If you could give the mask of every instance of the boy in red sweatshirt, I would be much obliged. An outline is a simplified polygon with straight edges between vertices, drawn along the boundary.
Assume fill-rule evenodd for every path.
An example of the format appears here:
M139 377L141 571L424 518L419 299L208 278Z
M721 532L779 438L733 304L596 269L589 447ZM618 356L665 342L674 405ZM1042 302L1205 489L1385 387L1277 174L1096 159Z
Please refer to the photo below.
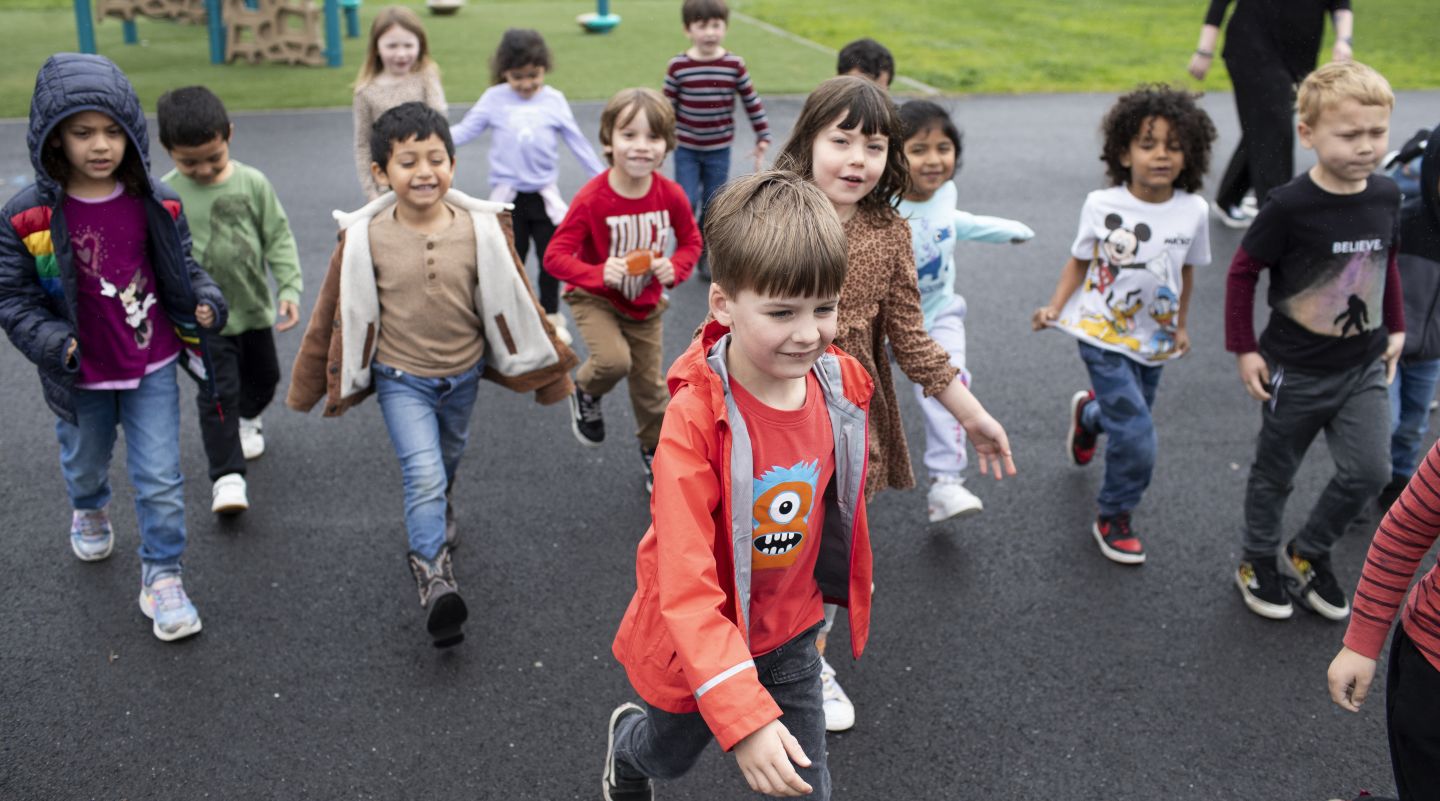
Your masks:
M667 305L665 292L688 278L701 252L701 239L683 189L657 172L676 142L674 113L668 101L654 89L621 89L602 111L599 139L610 169L592 179L578 192L544 255L544 269L565 283L565 296L590 355L577 371L572 401L572 431L583 446L598 447L605 438L601 399L623 378L627 378L646 475L646 491L652 490L652 464L667 401L662 369L662 314ZM673 239L674 255L664 256Z

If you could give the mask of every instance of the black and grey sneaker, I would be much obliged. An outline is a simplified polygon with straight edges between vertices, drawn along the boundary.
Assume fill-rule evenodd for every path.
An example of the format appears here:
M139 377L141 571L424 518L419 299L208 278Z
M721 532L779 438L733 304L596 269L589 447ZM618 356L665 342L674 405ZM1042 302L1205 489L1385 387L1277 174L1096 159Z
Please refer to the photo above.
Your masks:
M1350 609L1347 598L1330 566L1329 556L1304 557L1300 555L1293 541L1286 547L1286 558L1281 562L1286 575L1286 584L1291 595L1304 606L1323 617L1333 621L1340 621L1349 617Z
M579 442L588 447L597 447L602 444L605 436L601 402L601 397L588 394L577 386L570 400L572 415L572 431Z
M602 777L602 789L604 801L653 801L653 781L648 778L635 779L622 777L615 761L615 735L619 724L623 719L636 715L645 715L644 710L632 703L624 703L613 710L609 720L607 739L607 751Z
M444 544L434 560L427 560L413 551L408 554L408 561L417 585L420 603L427 611L426 626L435 647L444 648L459 644L464 638L462 627L468 616L467 606L459 594L454 577L450 548Z
M1245 604L1253 613L1266 618L1279 620L1290 618L1294 612L1275 564L1276 559L1243 560L1236 571L1235 578Z
M645 485L647 493L653 492L654 484L653 461L655 457L655 449L646 447L641 445L640 449L645 471L646 477Z

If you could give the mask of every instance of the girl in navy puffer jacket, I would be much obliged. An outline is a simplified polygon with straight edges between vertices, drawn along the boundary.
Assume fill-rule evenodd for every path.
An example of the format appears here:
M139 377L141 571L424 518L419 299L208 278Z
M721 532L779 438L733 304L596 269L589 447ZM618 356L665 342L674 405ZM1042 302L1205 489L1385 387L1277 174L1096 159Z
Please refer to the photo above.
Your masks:
M118 426L123 427L141 537L142 585L139 602L157 637L168 642L200 632L200 618L182 587L181 560L186 540L180 466L177 364L202 378L209 375L201 329L220 330L227 310L217 286L189 257L190 237L175 194L149 177L146 124L138 98L125 75L110 60L94 55L58 54L47 60L37 75L27 139L37 182L11 199L0 213L0 324L18 349L37 365L46 401L56 414L62 469L73 512L69 543L80 560L97 562L112 553L113 535L106 508L111 495L107 472Z

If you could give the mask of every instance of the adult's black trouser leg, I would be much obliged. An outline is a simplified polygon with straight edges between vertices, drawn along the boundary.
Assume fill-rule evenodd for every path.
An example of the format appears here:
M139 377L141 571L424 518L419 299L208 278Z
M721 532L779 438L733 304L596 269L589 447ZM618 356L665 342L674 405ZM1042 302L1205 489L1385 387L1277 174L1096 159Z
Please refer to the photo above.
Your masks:
M280 371L272 329L264 328L242 333L233 338L239 341L239 370L240 382L238 406L239 417L255 418L260 416L273 399L280 380Z
M515 208L512 215L516 251L522 263L526 260L532 238L536 246L539 300L546 314L556 314L559 308L559 281L544 269L544 256L556 228L546 212L544 200L538 193L519 192L514 200Z
M1270 190L1289 181L1294 175L1294 132L1292 116L1295 99L1295 81L1288 71L1279 63L1234 63L1226 61L1232 79L1242 136L1216 192L1216 203L1224 207L1238 206L1247 190L1253 189L1258 203L1263 204Z
M202 439L209 466L209 477L213 481L226 474L246 474L246 465L240 443L238 428L240 415L241 357L242 348L238 337L207 335L218 401L210 396L204 384L200 385L197 392L197 407Z
M1386 690L1387 729L1393 769L1400 801L1440 801L1440 673L1418 649L1401 625L1396 627L1389 656Z

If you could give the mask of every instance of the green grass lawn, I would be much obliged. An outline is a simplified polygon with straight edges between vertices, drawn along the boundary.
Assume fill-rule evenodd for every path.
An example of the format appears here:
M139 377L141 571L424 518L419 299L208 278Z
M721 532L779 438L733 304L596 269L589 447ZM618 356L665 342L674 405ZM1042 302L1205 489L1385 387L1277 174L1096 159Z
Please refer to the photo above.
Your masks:
M1202 0L1007 0L1003 2L944 0L731 0L734 9L835 49L862 35L876 36L894 50L901 74L954 93L1117 91L1147 80L1200 86L1183 72L1204 15ZM589 0L473 0L456 16L441 18L425 14L421 0L403 0L421 9L451 102L473 102L488 84L488 60L505 27L536 27L546 36L557 64L549 82L574 99L600 99L627 85L659 86L666 60L685 46L676 0L614 0L612 8L624 21L612 34L584 35L573 18L595 7ZM210 86L234 109L344 106L350 102L350 84L363 54L364 39L345 40L344 66L339 69L210 64L204 28L143 19L138 22L141 44L124 46L120 22L109 19L96 24L98 47L128 73L148 108L163 90L196 82ZM1382 70L1397 88L1440 87L1440 74L1431 39L1440 26L1440 4L1434 0L1379 0L1361 5L1356 24L1356 56ZM70 0L5 0L0 5L0 27L7 31L6 70L0 72L0 117L26 116L35 68L51 53L76 48L75 21ZM726 43L746 58L761 94L804 94L833 71L833 56L795 43L735 17ZM1222 64L1204 85L1214 91L1229 88ZM371 0L361 9L364 27L383 4Z
M857 38L872 35L894 52L898 72L948 92L981 93L1107 91L1124 90L1143 80L1200 86L1184 71L1199 35L1207 2L1192 0L886 0L731 0L733 8L836 49ZM1440 60L1435 53L1435 37L1440 28L1440 3L1435 0L1381 0L1356 4L1355 56L1384 73L1396 88L1431 88L1440 86ZM1211 89L1229 89L1222 62L1219 58L1205 85ZM1329 32L1322 54L1329 54Z

